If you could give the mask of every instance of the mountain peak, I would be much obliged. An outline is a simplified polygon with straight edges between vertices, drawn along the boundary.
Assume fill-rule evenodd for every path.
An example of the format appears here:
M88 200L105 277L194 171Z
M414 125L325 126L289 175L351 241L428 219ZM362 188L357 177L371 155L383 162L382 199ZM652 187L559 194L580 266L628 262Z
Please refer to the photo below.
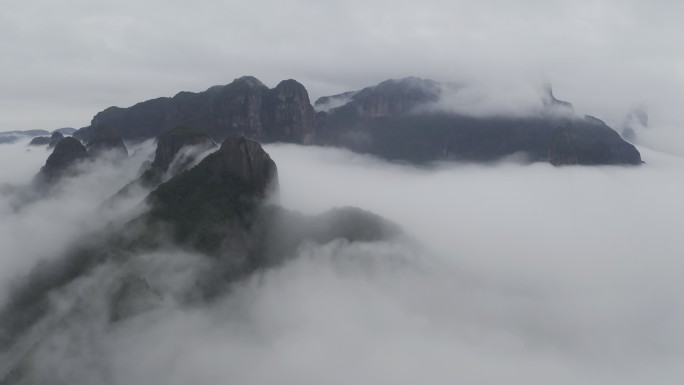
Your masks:
M243 76L232 80L234 81L230 84L243 84L253 88L262 87L266 87L260 80L253 76Z
M71 137L65 137L57 143L52 153L47 159L45 164L36 177L36 180L39 184L50 183L67 174L72 166L78 161L87 157L88 155L86 148L80 141Z
M231 136L223 142L219 150L209 155L193 168L176 176L153 191L148 198L152 208L148 217L153 222L159 221L173 225L176 239L182 243L187 243L199 249L212 254L218 252L229 229L246 228L254 217L261 202L266 196L277 189L278 181L276 164L264 150L258 142L241 137Z

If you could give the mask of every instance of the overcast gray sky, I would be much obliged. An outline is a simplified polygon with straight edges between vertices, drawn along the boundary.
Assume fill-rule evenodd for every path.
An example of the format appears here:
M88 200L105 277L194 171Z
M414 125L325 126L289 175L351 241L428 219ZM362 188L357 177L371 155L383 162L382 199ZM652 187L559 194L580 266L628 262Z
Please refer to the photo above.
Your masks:
M331 1L295 0L229 1L123 0L105 2L88 0L30 0L4 2L0 14L0 130L86 126L94 114L111 105L126 106L157 96L171 96L180 90L199 91L216 84L225 84L242 75L253 74L271 87L284 78L294 78L306 85L312 98L366 86L386 79L413 75L447 81L484 81L491 85L513 79L535 82L551 81L559 98L572 101L580 112L594 114L611 122L619 120L624 111L642 102L648 105L652 121L671 126L679 123L678 108L684 104L681 92L684 81L684 30L680 19L684 12L684 3L673 1L574 1L432 0L412 1L367 0Z

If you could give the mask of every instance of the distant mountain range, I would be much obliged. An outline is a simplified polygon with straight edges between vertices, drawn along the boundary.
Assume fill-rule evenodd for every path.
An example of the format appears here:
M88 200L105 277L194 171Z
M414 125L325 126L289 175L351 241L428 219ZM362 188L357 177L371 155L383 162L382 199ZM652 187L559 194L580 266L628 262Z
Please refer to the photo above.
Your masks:
M77 131L77 129L69 127L60 128L52 131L42 130L20 130L8 131L0 132L0 136L19 136L34 137L44 135L49 135L58 132L64 135L71 135Z
M0 144L14 143L22 137L30 137L36 139L33 144L45 145L49 144L51 139L49 135L58 133L62 135L71 135L77 130L74 128L66 127L64 128L57 129L51 132L44 130L19 130L0 132Z
M641 164L641 156L635 147L622 139L619 134L598 119L589 116L579 117L573 114L571 103L557 100L549 89L542 93L543 111L532 116L499 116L481 117L431 107L440 102L447 85L431 80L416 78L389 80L361 90L320 98L312 106L306 88L295 80L285 80L271 90L254 77L242 77L225 86L216 86L199 93L181 92L171 98L159 98L142 102L127 108L111 107L97 114L90 125L75 132L73 136L86 141L105 136L116 136L126 139L144 139L156 137L165 131L181 124L203 129L218 143L230 135L242 135L264 143L279 142L341 147L394 160L421 162L448 160L487 162L518 153L525 153L531 161L540 161L560 165Z

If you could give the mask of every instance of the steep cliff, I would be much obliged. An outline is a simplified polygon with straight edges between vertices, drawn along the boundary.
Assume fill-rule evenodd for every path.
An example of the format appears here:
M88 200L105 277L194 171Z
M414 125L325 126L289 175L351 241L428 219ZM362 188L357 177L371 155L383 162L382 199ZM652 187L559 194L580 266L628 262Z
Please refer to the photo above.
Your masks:
M163 175L167 172L170 177L174 176L188 168L195 160L196 152L202 152L217 147L215 143L206 131L192 127L183 125L179 125L162 133L157 140L157 147L154 160L151 164L150 169L145 173L144 177L148 182L155 180L161 181ZM181 154L182 158L178 158L182 149L193 147L197 150L184 156Z
M224 141L219 150L211 154L189 171L181 174L161 185L148 198L151 208L147 218L151 225L160 222L173 224L174 237L180 242L191 244L196 248L208 252L217 252L231 230L237 233L249 228L260 202L268 193L277 189L277 167L259 143L242 137L230 137Z
M55 147L51 155L47 158L46 162L34 179L34 183L41 185L48 185L53 183L61 177L69 175L73 172L73 166L80 160L87 158L88 154L86 149L81 142L76 139L70 137L66 137L59 141Z
M122 138L114 136L101 136L103 137L98 137L88 142L86 147L89 153L95 156L99 155L105 152L112 152L118 154L122 156L128 156L128 151L126 146Z
M93 119L90 126L78 130L74 136L88 141L106 129L125 139L142 139L156 137L163 132L178 125L187 125L206 130L214 140L219 142L231 135L240 135L266 142L281 141L300 143L311 139L314 126L314 113L305 88L294 80L283 81L275 89L270 89L254 77L242 77L225 86L216 86L199 93L183 92L179 93L172 98L159 98L140 103L128 108L111 107L97 114Z

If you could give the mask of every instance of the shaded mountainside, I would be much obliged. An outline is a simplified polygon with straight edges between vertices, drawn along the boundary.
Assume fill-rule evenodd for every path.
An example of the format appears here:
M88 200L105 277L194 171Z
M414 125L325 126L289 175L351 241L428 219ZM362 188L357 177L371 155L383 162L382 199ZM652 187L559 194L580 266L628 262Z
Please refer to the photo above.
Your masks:
M34 183L41 185L47 185L52 183L58 179L69 174L73 166L79 161L88 157L88 153L84 145L79 141L71 137L67 137L58 141L51 155L47 158L46 162L34 179Z
M316 216L306 216L266 202L267 196L275 192L278 186L277 167L259 143L242 137L228 137L218 150L206 157L196 166L163 183L148 195L144 211L83 236L65 252L41 263L9 293L9 299L0 310L0 355L12 358L0 363L0 384L38 383L33 369L43 353L51 349L51 342L69 328L93 327L94 322L100 330L114 330L119 323L175 300L181 306L202 306L218 296L227 294L231 286L261 269L273 267L295 257L303 244L337 242L374 242L400 237L402 233L397 226L371 213L355 208L338 209ZM158 274L172 274L178 261L165 264L172 253L188 259L186 266L196 266L182 271L185 280L193 283L185 292L170 288ZM58 145L50 163L68 164L86 153L85 149L76 139L65 138ZM69 293L75 293L76 299L68 300ZM150 262L150 255L158 258Z
M143 163L140 176L120 190L115 196L121 197L129 193L132 188L139 186L146 188L155 188L165 181L192 167L202 153L218 147L206 131L189 126L179 125L162 133L158 138L154 159Z
M221 146L219 150L211 154L189 171L181 174L158 187L148 198L151 208L146 219L151 224L160 221L174 224L174 238L179 242L192 244L194 248L213 254L220 248L227 232L250 228L258 204L271 191L277 188L277 167L259 143L242 137L229 137Z
M155 137L164 131L179 125L188 125L204 129L218 142L231 135L242 135L265 142L279 141L296 143L311 142L314 125L314 111L305 88L295 80L285 80L271 90L254 77L242 77L225 86L216 86L199 93L181 92L171 98L159 98L140 103L128 108L111 107L97 114L93 119L90 126L79 130L73 135L81 139L89 140L105 129L125 139L143 139Z
M119 157L128 157L128 152L126 146L121 138L99 138L90 142L85 147L79 140L72 137L65 137L56 130L51 138L48 148L54 148L48 157L45 164L33 179L33 187L43 190L48 189L56 183L63 177L76 175L78 171L75 166L81 161L94 159L100 156L105 152L109 152L113 153Z
M217 142L231 135L241 135L263 142L285 142L326 146L337 146L394 160L425 162L444 160L477 161L494 161L506 156L523 152L532 160L561 165L641 164L641 157L635 147L625 141L604 123L597 119L575 116L570 103L556 99L549 87L539 92L545 111L533 117L473 117L452 112L440 112L430 107L442 101L443 92L457 92L458 86L413 77L386 81L374 86L318 99L315 106L320 112L314 113L305 87L293 80L285 80L271 90L254 77L242 77L225 86L217 86L200 93L181 92L172 98L160 98L140 103L128 108L111 107L97 114L90 125L76 132L76 137L88 140L106 131L127 139L140 139L156 137L181 123L203 129Z
M449 112L427 111L418 108L440 100L441 86L433 81L413 78L399 80L390 80L354 93L344 105L317 114L317 131L316 139L318 144L344 147L357 152L374 154L389 159L416 162L428 162L437 160L482 161L491 161L517 153L526 153L532 161L541 161L559 165L641 164L641 156L634 146L624 141L617 133L600 120L590 117L579 118L569 114L572 110L572 104L554 98L549 87L541 100L549 113L531 117L473 117Z
M417 162L428 162L438 160L454 160L487 162L517 153L525 153L533 161L541 161L559 165L641 164L640 154L634 146L622 140L618 134L607 126L592 119L546 118L496 118L482 119L443 113L417 114L402 116L388 116L370 119L358 117L354 112L351 117L339 111L327 116L326 130L319 133L322 143L347 148L357 152L374 154L389 159Z
M161 181L164 174L168 172L173 176L183 171L196 160L192 153L180 159L178 154L185 148L192 147L196 147L198 151L205 151L217 147L215 143L206 131L185 125L181 125L163 132L159 137L157 141L157 148L155 153L155 157L150 167L143 176L146 183L157 181ZM174 170L169 170L175 160Z
M120 137L113 136L107 137L103 136L94 139L88 142L86 146L89 153L96 157L104 152L112 151L124 156L128 156L128 151L126 146L124 142Z

